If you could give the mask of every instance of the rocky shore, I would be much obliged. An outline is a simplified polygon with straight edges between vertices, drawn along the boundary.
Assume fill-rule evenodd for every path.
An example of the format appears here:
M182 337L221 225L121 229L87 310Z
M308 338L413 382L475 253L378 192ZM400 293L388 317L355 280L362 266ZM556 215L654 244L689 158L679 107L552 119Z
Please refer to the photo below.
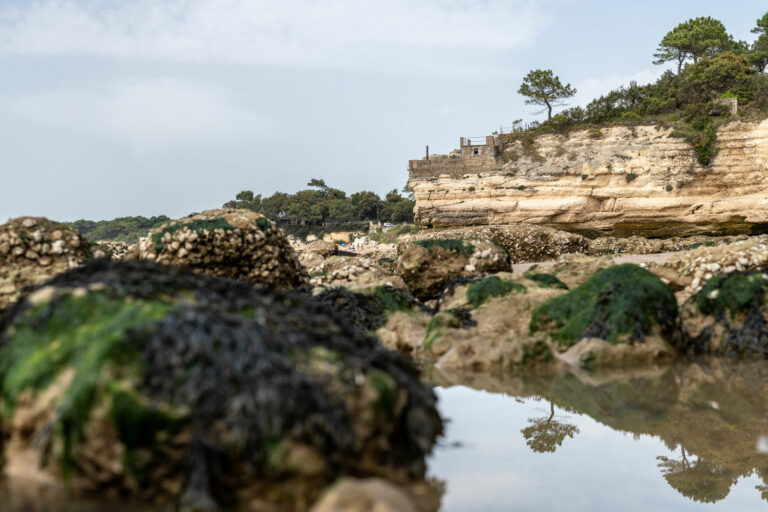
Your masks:
M493 226L426 231L400 237L393 259L346 253L333 243L313 243L296 254L279 229L259 214L237 210L214 210L160 226L135 246L92 244L73 231L42 218L15 219L0 227L0 446L5 474L67 485L78 492L130 496L151 503L176 503L186 511L235 506L245 510L371 510L360 504L387 503L385 510L437 510L440 491L425 480L425 461L444 428L425 375L460 375L469 382L493 375L587 374L598 369L625 372L698 356L763 361L768 355L768 236L658 239L589 238L540 226ZM671 251L664 261L643 261L642 255ZM637 264L615 262L616 256L639 254ZM538 263L516 272L512 266L520 263Z

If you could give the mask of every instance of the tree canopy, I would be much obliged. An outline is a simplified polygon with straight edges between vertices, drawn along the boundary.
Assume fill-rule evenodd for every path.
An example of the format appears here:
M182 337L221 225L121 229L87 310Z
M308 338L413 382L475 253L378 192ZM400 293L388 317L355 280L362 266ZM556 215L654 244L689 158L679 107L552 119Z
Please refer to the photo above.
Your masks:
M691 59L694 63L703 56L712 56L721 51L736 49L738 45L727 32L724 25L720 21L710 17L698 17L679 24L664 36L657 50L655 64L661 64L672 61L677 63L678 75L687 59Z
M531 70L524 78L520 87L518 93L528 98L525 102L527 104L540 105L545 106L548 113L548 119L552 119L552 107L566 104L560 100L572 97L577 93L576 89L572 88L570 84L563 85L558 77L554 75L551 70L539 70Z

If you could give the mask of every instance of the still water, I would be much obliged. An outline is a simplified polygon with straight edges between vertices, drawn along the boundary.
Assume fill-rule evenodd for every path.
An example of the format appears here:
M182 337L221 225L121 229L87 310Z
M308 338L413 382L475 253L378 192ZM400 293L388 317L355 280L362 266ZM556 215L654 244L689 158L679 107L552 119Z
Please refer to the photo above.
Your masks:
M447 434L429 461L429 476L444 488L442 512L573 511L768 511L768 390L768 364L737 364L715 361L605 374L568 373L551 376L519 377L471 374L435 376L442 414L448 419ZM10 482L0 482L0 512L35 512L152 512L146 506L68 500L55 492Z
M446 512L543 511L768 511L768 457L760 439L768 433L768 369L763 365L707 365L693 364L640 373L603 376L570 374L546 379L470 379L473 387L455 386L437 388L442 413L449 419L446 439L430 460L430 475L446 483L441 510Z

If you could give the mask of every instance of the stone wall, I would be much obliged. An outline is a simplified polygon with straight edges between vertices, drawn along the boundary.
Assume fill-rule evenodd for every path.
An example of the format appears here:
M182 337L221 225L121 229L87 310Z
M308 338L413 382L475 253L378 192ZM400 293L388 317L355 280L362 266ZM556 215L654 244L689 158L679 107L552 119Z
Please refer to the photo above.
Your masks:
M529 141L498 142L496 157L468 158L434 158L412 162L409 184L416 199L416 222L422 225L445 226L493 224L532 223L591 233L636 234L654 235L708 233L714 234L764 231L768 225L768 124L767 120L759 123L732 122L718 130L717 146L719 152L709 167L699 164L689 142L671 135L673 130L656 126L608 127L599 132L586 130L563 135L548 134Z

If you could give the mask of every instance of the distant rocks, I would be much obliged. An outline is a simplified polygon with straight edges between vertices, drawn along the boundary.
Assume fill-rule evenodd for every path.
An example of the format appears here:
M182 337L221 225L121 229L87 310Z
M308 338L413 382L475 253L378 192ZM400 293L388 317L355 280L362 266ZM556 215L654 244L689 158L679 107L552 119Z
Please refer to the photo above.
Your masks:
M338 247L335 243L319 240L311 242L304 247L302 253L308 253L317 254L323 257L327 257L335 255L338 253Z
M90 242L74 230L66 226L41 217L20 217L0 225L0 311L17 300L23 288L38 284L53 276L83 263L92 256Z
M147 239L140 242L128 255L129 259L186 267L197 273L243 280L277 289L289 289L307 283L308 276L283 234L274 224L261 214L241 209L217 209L170 222L151 231Z
M551 260L568 253L588 253L589 240L583 236L536 225L522 224L508 225L475 226L432 231L401 237L397 247L398 253L402 253L407 247L418 241L425 240L476 239L488 240L508 251L511 263L535 262Z
M463 278L506 270L510 268L509 256L505 249L488 240L478 239L444 239L424 239L415 241L412 245L406 246L396 260L395 271L404 281L410 292L419 299L426 300L435 299L449 282L458 278Z

